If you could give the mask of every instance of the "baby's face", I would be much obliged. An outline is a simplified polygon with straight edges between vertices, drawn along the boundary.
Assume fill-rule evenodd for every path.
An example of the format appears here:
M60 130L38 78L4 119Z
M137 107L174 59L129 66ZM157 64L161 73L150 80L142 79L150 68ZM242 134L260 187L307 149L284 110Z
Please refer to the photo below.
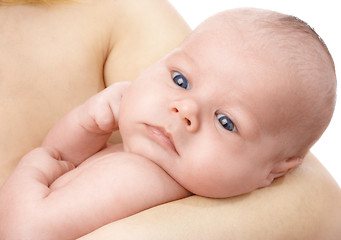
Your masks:
M281 82L283 76L267 65L266 60L246 50L238 37L230 36L228 42L200 34L191 38L166 57L152 66L139 77L127 91L122 100L119 123L125 150L145 156L153 161L162 168L181 185L193 193L210 197L226 197L244 193L272 183L268 176L273 166L273 160L281 149L281 142L273 138L276 124L281 125L275 106L279 106L284 103L274 99L274 95L281 94L276 82Z

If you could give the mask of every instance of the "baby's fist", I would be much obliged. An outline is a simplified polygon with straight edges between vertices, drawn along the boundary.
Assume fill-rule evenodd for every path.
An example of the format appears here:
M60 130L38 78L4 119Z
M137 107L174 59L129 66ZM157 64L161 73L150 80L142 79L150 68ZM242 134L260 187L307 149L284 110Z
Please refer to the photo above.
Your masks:
M130 86L131 82L118 82L108 87L102 91L92 97L85 103L80 107L79 116L80 120L80 124L86 129L91 132L102 134L107 134L112 132L118 130L118 118L120 103L123 95L126 89Z

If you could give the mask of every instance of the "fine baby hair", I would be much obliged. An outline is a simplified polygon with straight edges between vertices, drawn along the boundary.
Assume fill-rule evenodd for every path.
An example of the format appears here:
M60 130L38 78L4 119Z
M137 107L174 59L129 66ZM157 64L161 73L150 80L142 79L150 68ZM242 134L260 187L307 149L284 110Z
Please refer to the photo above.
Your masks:
M291 134L295 139L295 144L287 149L298 153L299 157L303 157L311 147L319 138L328 126L334 111L336 99L336 79L334 62L328 49L321 37L305 22L297 17L266 10L252 9L235 9L236 16L231 10L229 15L221 12L222 24L234 24L235 28L245 28L249 30L240 31L246 38L250 37L259 40L254 42L253 51L258 51L259 56L265 53L269 56L270 61L275 60L280 63L287 73L287 81L292 87L288 87L289 95L297 100L285 105L278 106L274 111L285 111L292 114L280 116L283 118L278 121L285 121L288 128L295 126L294 131L289 131L288 138ZM282 93L280 92L275 92L275 98L280 98ZM308 110L306 111L289 111L295 108ZM282 132L287 129L283 127ZM289 138L286 142L290 142Z
M48 236L55 236L59 239L75 239L104 225L161 204L194 195L213 198L225 198L248 193L256 189L268 186L277 178L286 174L301 164L304 156L328 126L334 110L336 82L334 63L323 41L306 23L294 17L267 10L244 8L221 12L209 18L201 24L176 48L163 58L153 64L132 82L121 82L113 84L96 94L61 118L50 130L40 146L24 156L0 192L0 233L9 239L44 239ZM113 144L107 143L113 132L120 130L123 143Z

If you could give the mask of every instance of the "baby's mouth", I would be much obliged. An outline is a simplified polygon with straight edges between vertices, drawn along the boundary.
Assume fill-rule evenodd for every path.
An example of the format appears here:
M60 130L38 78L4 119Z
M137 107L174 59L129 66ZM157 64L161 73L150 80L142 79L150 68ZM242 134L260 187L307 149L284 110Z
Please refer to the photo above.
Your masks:
M167 132L164 128L160 127L153 126L149 125L146 125L148 133L152 139L164 148L165 150L174 152L178 155L179 155L175 147L171 134Z

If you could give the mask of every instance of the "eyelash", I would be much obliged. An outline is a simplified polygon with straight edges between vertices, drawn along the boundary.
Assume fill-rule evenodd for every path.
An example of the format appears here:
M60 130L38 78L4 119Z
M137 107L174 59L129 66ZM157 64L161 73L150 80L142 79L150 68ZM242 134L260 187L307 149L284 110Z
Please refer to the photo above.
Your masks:
M222 126L225 129L232 132L237 132L236 126L235 125L230 118L223 114L218 114L216 115L219 122Z
M172 78L175 84L187 90L190 90L191 89L190 85L188 81L181 73L174 71L172 74Z

